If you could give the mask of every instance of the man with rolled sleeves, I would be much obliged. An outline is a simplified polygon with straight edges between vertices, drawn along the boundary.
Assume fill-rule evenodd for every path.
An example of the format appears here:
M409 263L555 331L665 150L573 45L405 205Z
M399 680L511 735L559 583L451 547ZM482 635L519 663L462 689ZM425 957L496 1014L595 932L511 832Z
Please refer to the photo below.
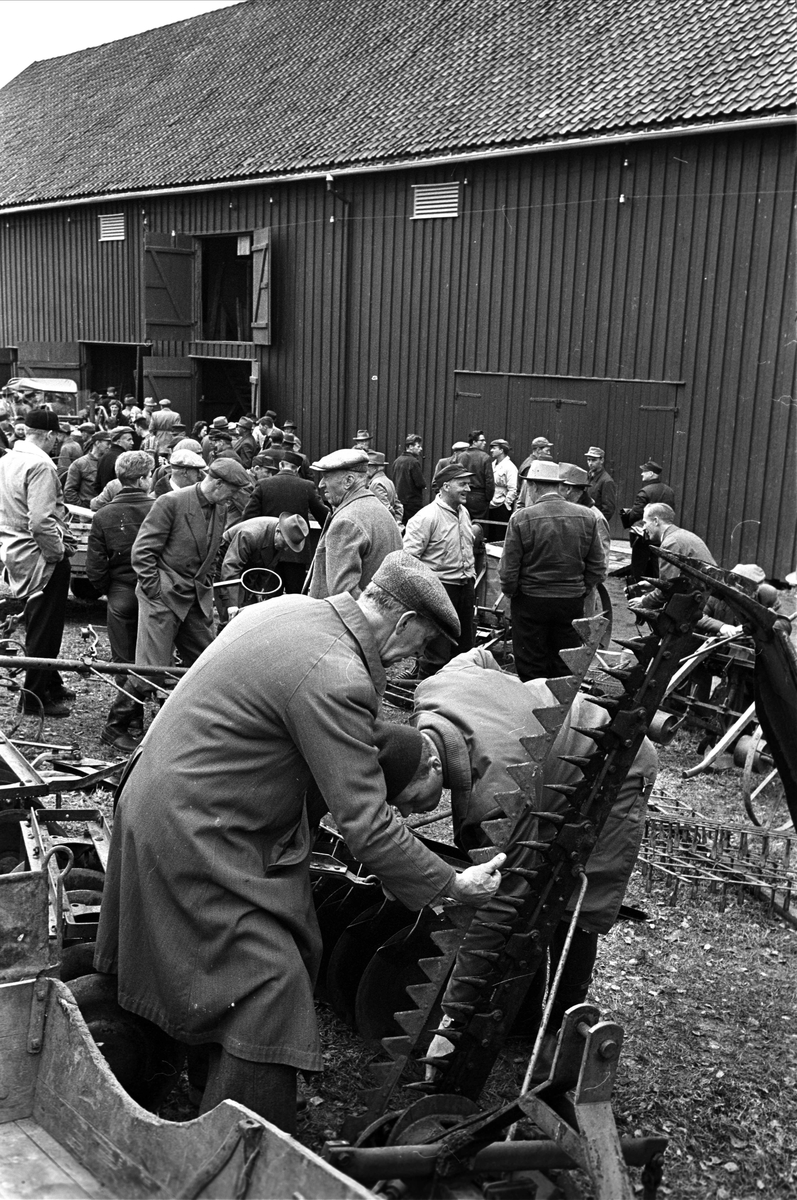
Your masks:
M607 564L602 546L598 518L593 510L569 503L560 495L559 464L543 460L534 460L526 475L530 503L513 514L509 522L499 569L502 591L511 601L513 649L518 676L522 680L565 675L569 672L559 655L559 650L579 646L581 641L571 622L584 616L585 596L605 578Z
M418 673L422 679L436 673L454 654L469 650L473 645L473 632L475 608L475 582L474 531L466 503L472 475L457 462L448 464L435 474L432 487L438 492L435 500L420 510L407 524L403 548L433 570L443 585L458 616L461 632L454 649L447 639L437 638L430 643L418 665Z
M585 455L587 462L587 468L589 479L587 489L590 498L610 523L618 505L616 495L617 491L615 482L605 467L605 453L603 449L596 446L590 446Z
M312 468L321 473L319 488L325 500L333 510L325 522L308 577L306 588L310 596L319 599L345 591L357 598L373 576L387 554L401 548L401 535L395 520L387 509L369 489L367 479L368 455L364 450L337 450L312 464Z
M198 484L167 493L155 500L140 528L132 548L131 561L137 577L136 594L140 605L135 663L149 666L170 665L175 647L184 666L191 666L213 639L213 595L211 578L225 524L225 502L236 492L251 485L249 477L238 461L221 458L211 463L204 478Z
M459 631L456 615L436 577L410 556L397 551L389 556L357 601L348 592L321 601L297 595L248 608L229 624L180 683L155 719L123 783L114 823L95 961L99 971L118 974L118 1000L187 1045L210 1045L209 1076L200 1111L208 1111L225 1098L238 1101L290 1132L295 1130L296 1071L321 1071L322 1062L312 995L322 949L308 869L313 839L305 800L310 787L332 815L353 855L403 903L415 911L445 895L478 907L497 891L504 856L457 874L420 843L387 805L385 781L375 743L375 722L386 683L385 666L422 651L427 639L438 633L455 638Z

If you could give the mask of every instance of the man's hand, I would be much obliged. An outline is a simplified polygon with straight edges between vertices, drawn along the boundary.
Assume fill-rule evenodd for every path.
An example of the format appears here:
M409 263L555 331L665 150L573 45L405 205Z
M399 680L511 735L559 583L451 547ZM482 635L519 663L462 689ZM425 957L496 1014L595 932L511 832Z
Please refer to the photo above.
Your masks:
M458 902L478 907L488 902L497 892L501 881L500 868L506 860L506 854L500 853L486 863L473 866L456 875L449 892L450 896Z
M228 620L232 620L240 612L240 608L237 606L228 606Z
M741 625L736 626L727 624L722 624L719 632L721 636L733 637L741 635L743 632L743 626Z

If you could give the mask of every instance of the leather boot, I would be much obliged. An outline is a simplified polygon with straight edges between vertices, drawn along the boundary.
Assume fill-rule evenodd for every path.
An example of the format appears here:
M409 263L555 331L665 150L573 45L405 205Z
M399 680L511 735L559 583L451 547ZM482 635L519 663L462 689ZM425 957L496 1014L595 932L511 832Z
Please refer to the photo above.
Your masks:
M143 734L143 705L126 694L118 693L110 709L105 726L100 736L102 742L126 753L132 752L137 746ZM136 727L142 730L136 737Z

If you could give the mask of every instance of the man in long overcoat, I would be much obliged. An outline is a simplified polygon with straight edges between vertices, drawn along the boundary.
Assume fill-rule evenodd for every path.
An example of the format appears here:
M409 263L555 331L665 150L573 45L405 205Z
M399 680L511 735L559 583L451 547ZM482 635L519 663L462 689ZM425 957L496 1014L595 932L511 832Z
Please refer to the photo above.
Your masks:
M403 553L391 555L359 601L344 593L322 601L294 595L249 608L232 621L178 685L154 721L123 782L115 820L97 946L96 966L119 976L119 1002L187 1044L211 1043L210 1070L202 1112L226 1097L242 1102L289 1131L294 1127L296 1070L320 1071L321 1057L311 991L322 951L307 867L312 841L304 795L313 781L353 853L403 903L415 910L444 894L481 904L498 888L501 858L457 875L412 835L389 808L374 741L374 723L386 682L384 666L419 651L433 633L458 634L458 621L440 584L423 566Z
M402 547L402 538L395 519L367 486L368 453L360 450L340 450L327 455L311 466L321 472L320 490L334 511L325 523L310 570L306 587L310 596L320 599L345 591L357 598L373 577L386 555Z

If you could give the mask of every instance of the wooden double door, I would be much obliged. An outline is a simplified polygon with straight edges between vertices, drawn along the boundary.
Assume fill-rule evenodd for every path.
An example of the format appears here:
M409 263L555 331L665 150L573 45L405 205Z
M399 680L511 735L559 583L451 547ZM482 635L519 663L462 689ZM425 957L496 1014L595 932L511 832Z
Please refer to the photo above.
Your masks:
M484 428L488 441L502 436L512 445L512 460L519 466L530 453L533 438L544 435L553 443L553 459L586 467L585 453L592 444L605 449L607 469L618 484L618 507L630 505L641 484L639 465L651 457L663 465L666 479L670 472L675 424L683 385L679 382L456 371L453 439L465 437L471 428ZM612 536L626 536L617 514L612 521Z

